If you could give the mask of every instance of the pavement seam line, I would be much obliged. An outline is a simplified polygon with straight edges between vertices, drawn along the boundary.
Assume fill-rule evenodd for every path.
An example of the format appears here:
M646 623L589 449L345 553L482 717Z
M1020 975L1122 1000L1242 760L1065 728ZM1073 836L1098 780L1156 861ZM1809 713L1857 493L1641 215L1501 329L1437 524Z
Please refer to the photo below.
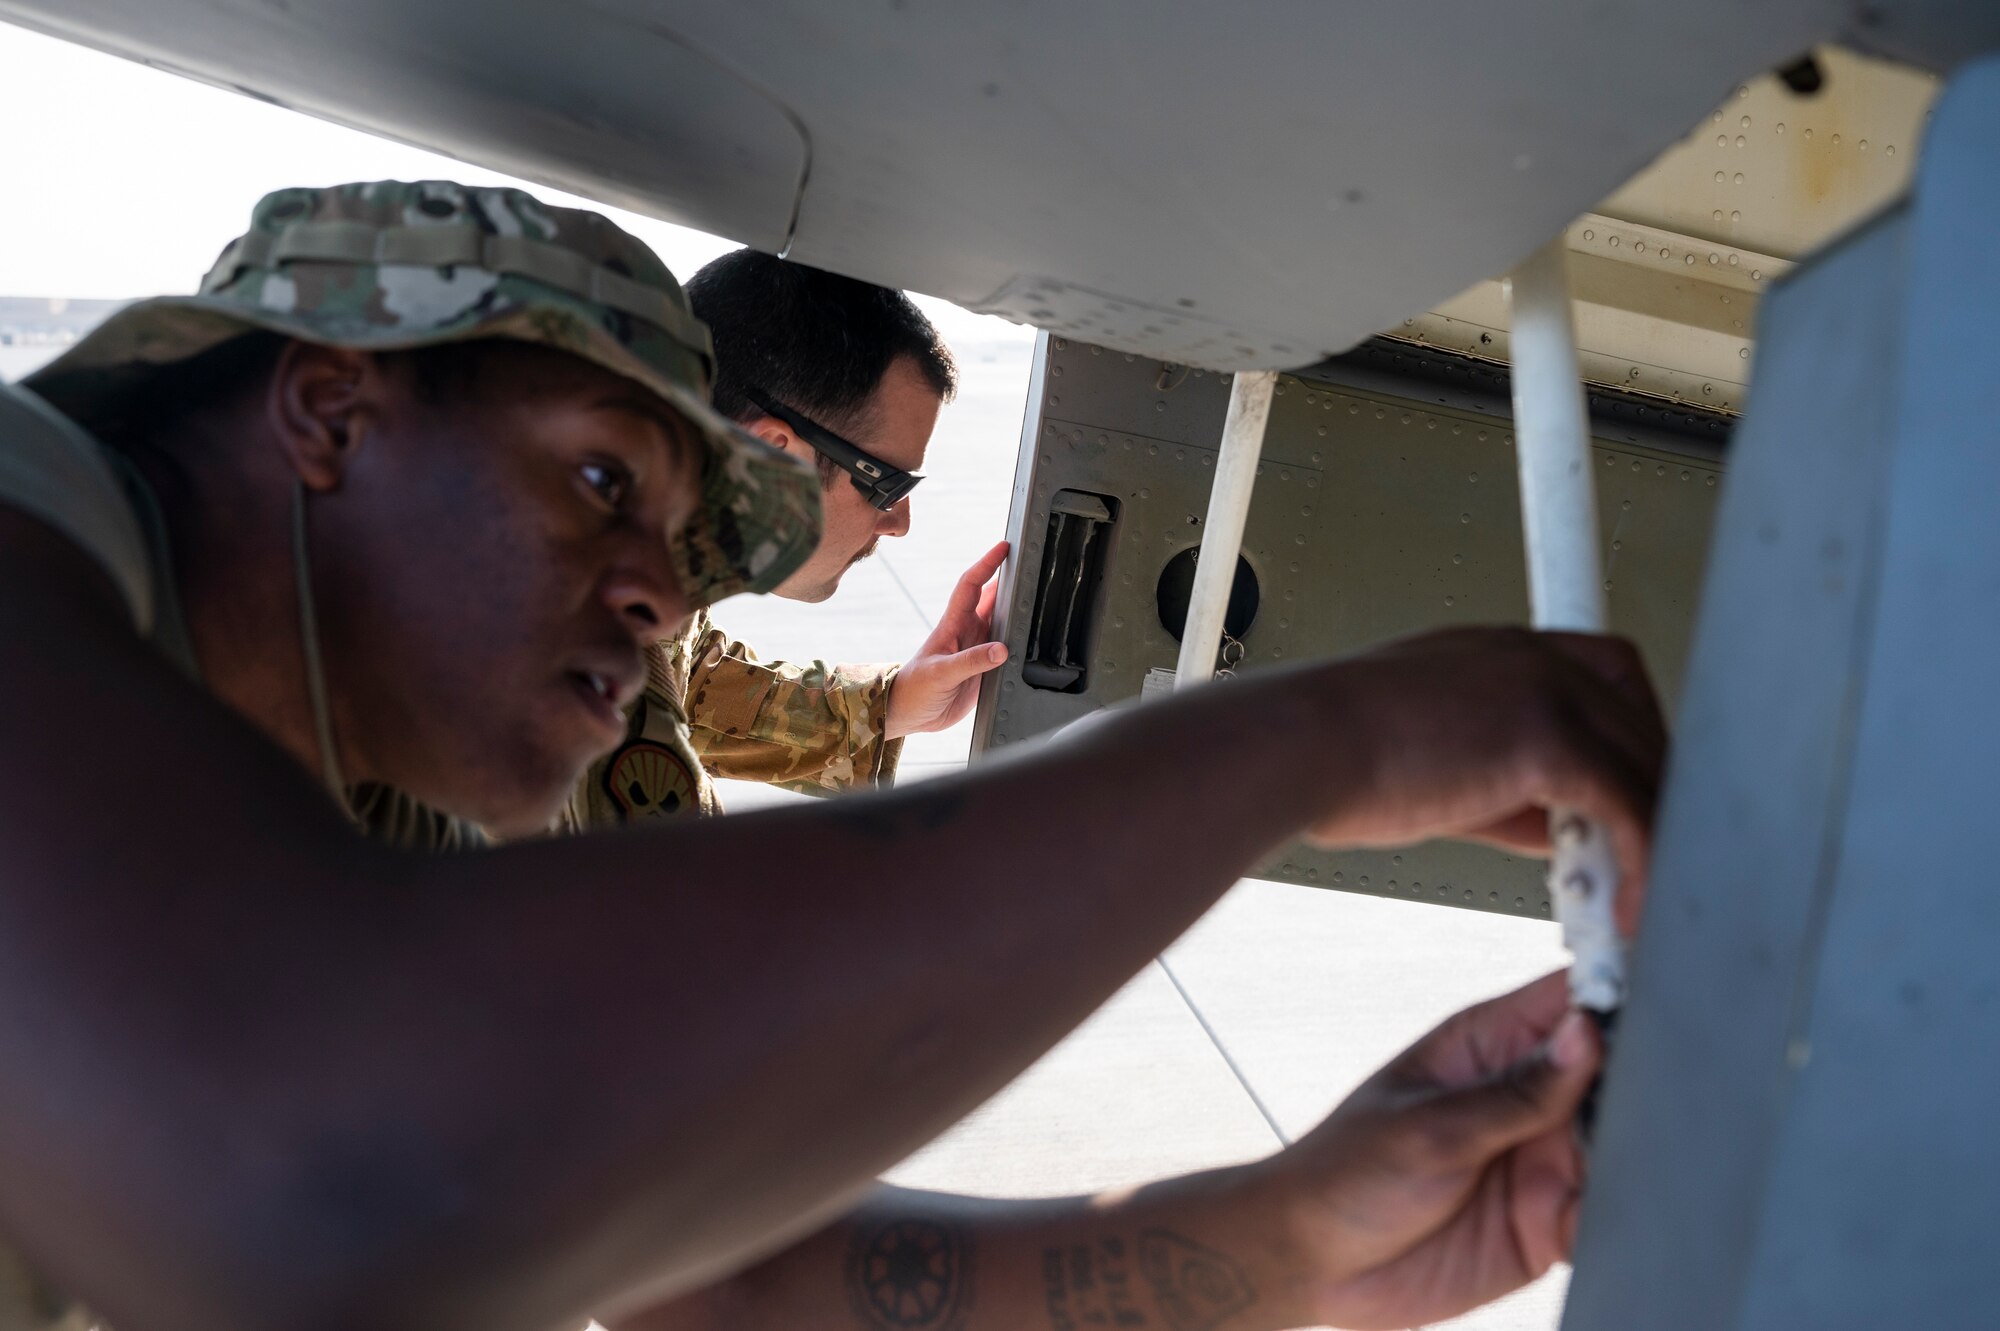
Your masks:
M1155 960L1228 1069L1282 1147L1291 1145L1291 1140L1231 1054L1188 990L1163 956L1159 955Z
M919 618L924 623L927 633L935 629L935 625L903 580L889 557L885 554L879 556L882 567L887 571Z

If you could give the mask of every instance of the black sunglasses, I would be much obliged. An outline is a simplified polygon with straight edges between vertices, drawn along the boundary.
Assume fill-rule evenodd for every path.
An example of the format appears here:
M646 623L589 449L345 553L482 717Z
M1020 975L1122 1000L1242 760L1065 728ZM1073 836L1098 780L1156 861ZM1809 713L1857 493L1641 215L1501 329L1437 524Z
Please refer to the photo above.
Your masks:
M850 475L853 484L874 508L887 513L907 497L923 477L897 468L877 458L830 430L754 389L744 389L744 396L762 411L787 425L818 452Z

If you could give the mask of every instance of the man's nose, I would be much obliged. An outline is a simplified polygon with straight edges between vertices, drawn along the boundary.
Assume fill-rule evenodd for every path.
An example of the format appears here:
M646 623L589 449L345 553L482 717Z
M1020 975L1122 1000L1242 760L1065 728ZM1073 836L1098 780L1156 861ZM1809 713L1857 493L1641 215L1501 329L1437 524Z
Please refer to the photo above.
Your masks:
M637 551L616 564L602 583L602 598L619 617L637 641L648 644L665 636L687 617L689 602L664 541L654 540L649 550Z
M883 536L900 537L908 533L911 526L911 501L907 498L900 501L890 510L882 514L876 524L877 533Z

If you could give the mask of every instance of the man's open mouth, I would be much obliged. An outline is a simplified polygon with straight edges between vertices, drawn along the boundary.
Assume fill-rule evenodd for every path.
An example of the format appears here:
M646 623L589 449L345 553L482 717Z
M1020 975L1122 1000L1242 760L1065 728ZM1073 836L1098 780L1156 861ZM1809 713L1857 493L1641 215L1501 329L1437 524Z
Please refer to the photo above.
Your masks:
M624 690L612 676L592 670L572 670L567 677L573 690L588 712L614 739L623 733L626 723L621 700Z

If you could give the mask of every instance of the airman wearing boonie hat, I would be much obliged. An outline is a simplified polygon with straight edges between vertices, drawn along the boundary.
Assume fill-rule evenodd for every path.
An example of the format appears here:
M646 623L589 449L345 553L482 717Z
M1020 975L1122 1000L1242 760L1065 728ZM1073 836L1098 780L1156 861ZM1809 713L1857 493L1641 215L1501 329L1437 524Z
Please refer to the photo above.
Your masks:
M707 329L689 312L680 285L648 248L596 213L548 206L522 191L430 181L279 190L257 204L249 232L229 245L194 296L157 298L126 307L25 382L45 403L109 438L147 427L123 417L155 399L165 376L195 357L258 329L320 345L389 352L483 339L508 339L567 352L642 385L691 425L705 448L700 506L671 543L674 565L694 610L740 591L770 591L810 554L817 538L818 493L810 471L757 441L708 407L714 360ZM40 412L45 457L1 460L0 493L83 541L122 590L137 626L191 674L200 674L167 572L166 533L142 475L119 453L75 437L53 416ZM450 846L480 836L465 820L440 815L377 783L350 789L342 777L325 701L315 624L302 624L324 777L365 824L408 844ZM311 601L304 502L295 517L301 593ZM15 401L5 409L32 412L34 404Z
M0 1233L33 1262L0 1264L32 1327L63 1313L22 1270L44 1271L116 1327L334 1327L787 1326L856 1316L870 1325L998 1327L1102 1312L1185 1326L1432 1322L1529 1279L1565 1250L1582 1166L1569 1123L1596 1070L1596 1044L1557 976L1460 1016L1396 1062L1323 1126L1273 1159L1121 1195L1023 1206L891 1194L835 1220L877 1173L978 1103L1122 985L1259 857L1300 831L1337 846L1481 833L1529 848L1551 803L1601 819L1636 891L1664 735L1635 654L1608 641L1467 630L1243 677L957 779L810 808L439 856L437 826L377 816L402 845L360 836L331 811L357 783L477 826L544 826L589 763L623 738L646 647L725 590L771 586L814 545L813 478L719 428L699 402L703 352L662 269L606 223L499 191L387 184L277 195L196 297L135 306L0 403L0 945Z
M567 352L644 387L686 422L705 448L699 501L669 547L691 610L741 591L767 592L807 558L817 538L818 486L810 471L751 437L707 406L714 359L707 329L689 312L680 285L649 249L597 214L545 205L525 192L429 180L275 191L258 202L249 232L230 244L193 296L167 296L127 306L25 382L32 395L0 388L0 500L41 518L88 551L121 594L135 629L197 683L203 673L176 586L169 528L147 476L131 457L78 429L117 440L143 434L184 366L249 333L270 333L321 345L385 352L502 338ZM349 785L342 775L314 619L303 488L292 511L303 646L323 780L356 822L386 840L410 849L449 849L483 842L484 829L377 782ZM87 1325L87 1318L0 1245L0 1327Z

